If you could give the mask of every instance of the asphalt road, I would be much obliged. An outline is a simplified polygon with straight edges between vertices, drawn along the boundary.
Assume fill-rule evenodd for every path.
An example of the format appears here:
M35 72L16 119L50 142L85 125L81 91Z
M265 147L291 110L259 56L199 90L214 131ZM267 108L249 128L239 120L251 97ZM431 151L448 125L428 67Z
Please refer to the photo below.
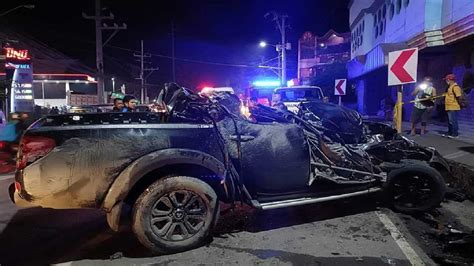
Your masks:
M128 265L133 264L188 265L204 264L221 265L269 265L387 265L434 264L418 246L417 242L407 231L402 220L394 213L384 208L378 209L375 197L361 197L348 200L301 207L260 212L242 206L222 215L215 234L206 246L183 253L163 256L153 256L137 242L126 225L121 232L115 233L107 228L105 217L99 210L57 210L37 208L19 209L10 202L7 193L7 186L14 179L10 176L0 176L0 265L21 264L48 264L55 263L95 265L100 264Z

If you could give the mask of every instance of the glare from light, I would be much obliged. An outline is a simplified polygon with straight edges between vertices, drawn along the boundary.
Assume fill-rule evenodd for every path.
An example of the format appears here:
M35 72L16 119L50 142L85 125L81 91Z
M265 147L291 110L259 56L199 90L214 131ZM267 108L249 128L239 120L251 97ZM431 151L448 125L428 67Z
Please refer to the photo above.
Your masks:
M253 82L253 85L257 87L276 87L280 85L280 81L278 80L261 80Z
M213 88L211 87L206 87L208 86L204 87L203 87L201 91L202 94L208 94L212 93Z
M420 84L419 88L420 86L420 89L425 90L428 88L428 84L424 83Z
M294 80L292 79L287 81L287 86L290 87L294 86L295 84Z
M259 46L263 48L267 46L267 43L265 41L261 41L259 44Z
M320 43L320 47L324 47L326 45L324 43Z

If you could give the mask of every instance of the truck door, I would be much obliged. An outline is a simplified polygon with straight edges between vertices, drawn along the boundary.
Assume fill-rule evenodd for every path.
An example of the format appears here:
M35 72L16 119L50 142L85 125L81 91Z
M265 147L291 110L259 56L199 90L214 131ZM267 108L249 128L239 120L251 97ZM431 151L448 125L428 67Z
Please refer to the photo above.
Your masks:
M232 136L236 141L240 141L241 147L241 174L248 190L254 193L264 193L273 194L293 192L306 190L308 186L310 168L309 147L304 137L302 129L295 124L277 123L254 123L243 120L239 122L237 135Z

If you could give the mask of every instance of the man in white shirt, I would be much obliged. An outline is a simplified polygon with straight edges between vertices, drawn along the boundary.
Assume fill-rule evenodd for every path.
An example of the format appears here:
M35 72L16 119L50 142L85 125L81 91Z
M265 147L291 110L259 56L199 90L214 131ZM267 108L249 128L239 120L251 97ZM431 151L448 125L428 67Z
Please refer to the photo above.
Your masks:
M420 85L416 87L412 94L415 98L414 107L412 111L411 118L411 134L412 136L416 135L416 125L421 119L421 133L422 135L426 133L426 128L432 106L435 106L432 98L436 96L436 90L433 86L431 77L425 77L423 81Z

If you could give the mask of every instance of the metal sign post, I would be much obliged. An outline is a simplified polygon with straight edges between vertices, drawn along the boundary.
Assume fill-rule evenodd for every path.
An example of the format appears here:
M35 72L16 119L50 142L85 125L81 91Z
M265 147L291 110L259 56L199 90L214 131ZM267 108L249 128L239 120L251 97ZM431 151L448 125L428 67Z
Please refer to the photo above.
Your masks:
M402 133L402 115L403 97L403 85L401 85L398 87L397 96L397 103L396 122L396 129L398 133Z

